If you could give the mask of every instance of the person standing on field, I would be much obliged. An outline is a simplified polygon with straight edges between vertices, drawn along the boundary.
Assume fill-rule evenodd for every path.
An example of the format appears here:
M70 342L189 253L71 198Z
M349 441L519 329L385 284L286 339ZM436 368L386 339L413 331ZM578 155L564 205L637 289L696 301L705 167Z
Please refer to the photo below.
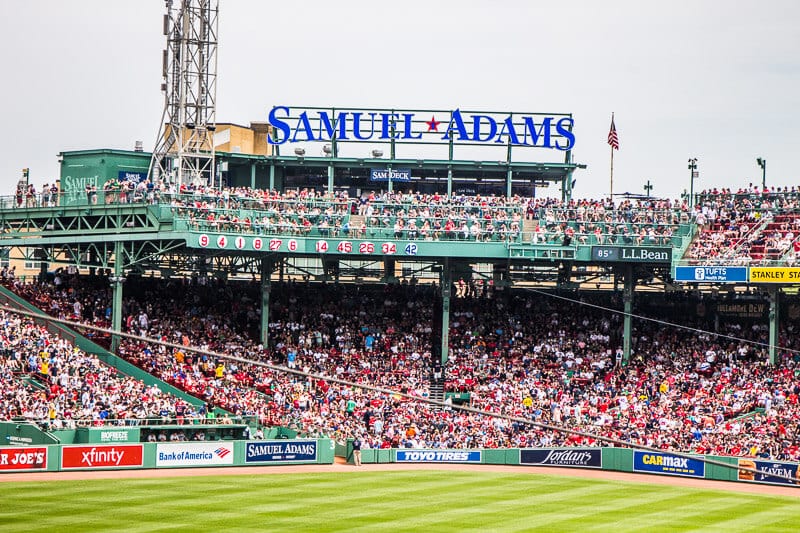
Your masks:
M361 466L361 454L362 442L360 436L356 435L352 443L353 454L354 466Z

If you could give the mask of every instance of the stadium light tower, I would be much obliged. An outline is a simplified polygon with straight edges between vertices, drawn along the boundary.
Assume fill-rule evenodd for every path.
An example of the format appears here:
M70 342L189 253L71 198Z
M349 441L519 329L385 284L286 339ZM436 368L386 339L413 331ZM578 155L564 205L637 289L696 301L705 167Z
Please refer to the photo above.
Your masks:
M691 158L687 160L689 164L688 167L690 171L690 186L689 207L692 208L694 204L693 190L694 180L700 175L697 171L697 158Z
M218 0L166 0L166 13L163 20L163 31L168 40L162 59L162 81L161 88L165 98L164 108L155 147L152 157L148 176L154 183L163 179L178 185L193 183L214 186L215 159L213 135L216 128L216 105Z
M762 170L762 190L766 188L765 174L766 172L766 159L760 157L758 158L757 159L757 163Z

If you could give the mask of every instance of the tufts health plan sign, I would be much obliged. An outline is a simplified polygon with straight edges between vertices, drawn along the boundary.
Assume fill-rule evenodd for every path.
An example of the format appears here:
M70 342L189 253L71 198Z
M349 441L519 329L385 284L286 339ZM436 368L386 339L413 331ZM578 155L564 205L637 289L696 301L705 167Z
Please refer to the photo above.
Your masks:
M677 266L674 281L687 282L711 283L734 282L746 282L748 279L748 272L747 267L721 266Z

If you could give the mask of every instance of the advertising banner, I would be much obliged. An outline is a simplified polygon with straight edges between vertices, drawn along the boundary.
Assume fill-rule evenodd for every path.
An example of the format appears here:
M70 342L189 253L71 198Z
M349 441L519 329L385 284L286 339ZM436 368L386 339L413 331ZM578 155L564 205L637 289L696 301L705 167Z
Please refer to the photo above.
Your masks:
M124 468L143 467L143 444L133 445L63 446L61 452L61 469L67 469Z
M669 263L672 259L672 248L662 247L649 247L643 246L639 247L629 246L592 246L592 260L598 261L619 262L663 263Z
M769 304L762 302L749 302L741 301L739 302L718 302L716 308L717 315L721 317L746 318L766 318L769 310Z
M156 452L156 467L202 466L232 465L234 457L234 446L232 442L192 442L190 443L159 443Z
M633 471L637 472L696 477L701 478L705 476L705 463L695 459L680 457L665 453L644 452L636 450L633 457Z
M598 468L602 468L602 454L600 448L566 448L562 449L520 449L520 465L558 466L565 467Z
M749 272L749 281L753 283L800 283L800 267L750 267Z
M22 471L45 470L47 467L47 459L48 451L47 447L4 447L0 449L0 471Z
M442 463L480 463L482 459L482 451L478 450L397 450L396 455L396 462Z
M139 183L147 179L147 172L127 171L118 171L118 181L132 181L135 183Z
M748 279L747 267L723 266L677 266L674 280L678 282L720 283L725 282L746 282Z
M738 461L739 468L757 469L760 473L756 473L745 470L739 470L738 475L738 480L747 482L764 483L787 485L795 485L800 484L800 470L797 464L789 463L765 461L746 458L740 458Z
M317 440L278 440L276 441L270 441L250 442L246 444L245 463L253 463L286 462L284 461L307 462L316 461L317 457Z
M372 168L370 172L370 181L386 181L407 182L411 181L411 169L376 169Z

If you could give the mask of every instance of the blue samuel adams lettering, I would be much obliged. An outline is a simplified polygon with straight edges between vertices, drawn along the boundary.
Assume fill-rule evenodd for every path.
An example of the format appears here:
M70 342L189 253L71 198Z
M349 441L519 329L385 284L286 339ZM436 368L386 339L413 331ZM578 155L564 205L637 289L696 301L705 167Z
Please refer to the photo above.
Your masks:
M427 450L423 449L419 450L398 450L396 453L396 462L421 462L425 463L429 462L440 463L481 463L482 453L480 450Z
M574 148L575 136L573 132L574 120L571 116L516 115L510 114L503 119L487 114L466 114L459 109L448 112L447 127L440 131L437 125L441 122L434 119L430 122L417 119L415 113L378 112L369 110L328 111L324 110L304 110L295 116L289 106L275 106L268 113L268 122L274 134L268 137L269 144L280 145L287 143L314 141L378 141L403 140L410 141L422 139L424 134L429 141L433 135L437 143L454 142L537 147L566 151Z
M315 462L317 459L317 440L278 440L276 441L268 441L248 442L246 446L245 457L245 463L291 462Z

